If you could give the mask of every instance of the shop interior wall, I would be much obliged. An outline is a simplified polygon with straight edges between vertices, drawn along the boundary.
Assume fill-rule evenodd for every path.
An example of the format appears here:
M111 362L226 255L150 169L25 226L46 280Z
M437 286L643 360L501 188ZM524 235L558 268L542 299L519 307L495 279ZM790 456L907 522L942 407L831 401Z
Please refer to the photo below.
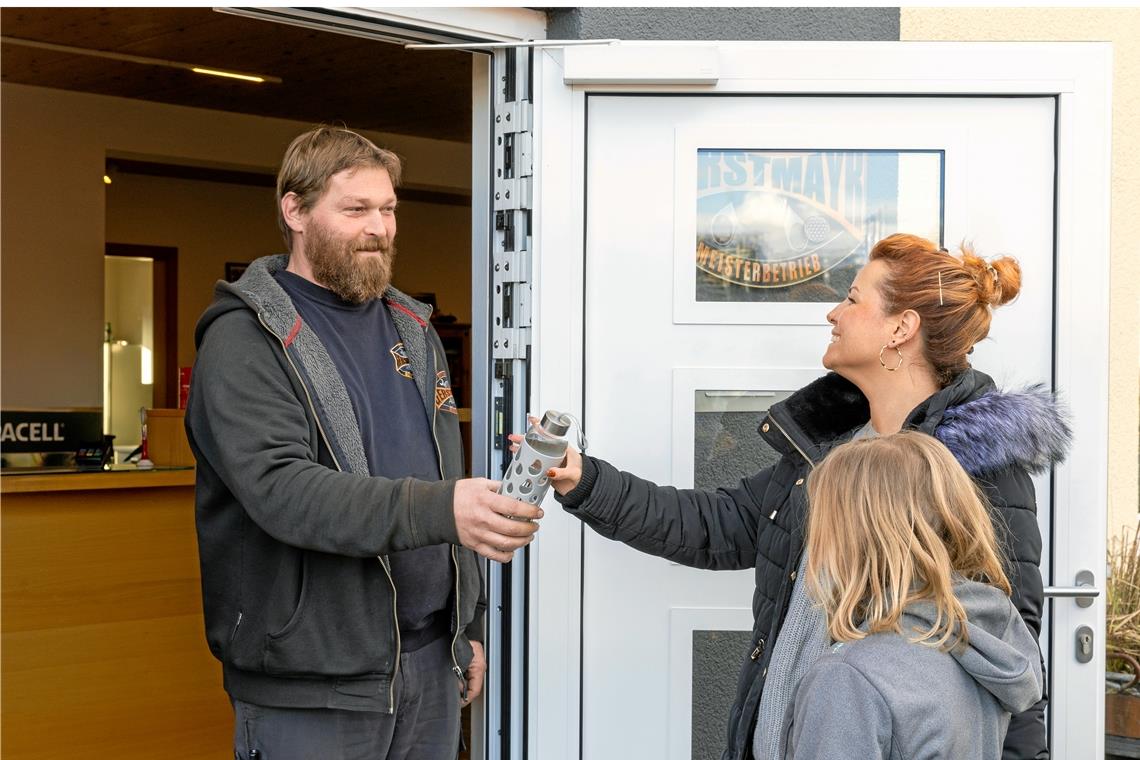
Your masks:
M4 83L0 88L0 378L4 407L99 407L102 403L103 257L105 241L179 246L179 365L192 362L192 329L227 261L249 260L251 252L278 252L283 246L275 226L272 190L135 176L109 188L102 181L107 155L248 170L274 171L289 141L312 124ZM466 207L408 202L401 205L397 285L412 290L436 291L442 309L463 319L470 315L469 274L457 279L449 274L469 262L470 220ZM405 185L461 195L470 193L470 144L366 131L371 138L405 158ZM131 218L107 221L107 202L121 197ZM210 186L204 198L184 186Z
M194 359L193 331L198 318L211 300L215 283L224 276L226 262L248 262L258 257L286 251L276 224L274 189L206 181L117 173L106 190L106 234L108 242L177 247L179 257L178 366L190 366ZM470 321L470 207L401 200L398 212L397 261L393 284L406 292L435 292L439 311L453 314L462 321Z
M1138 466L1140 415L1140 257L1136 241L1140 240L1140 46L1140 10L1133 8L985 8L963 9L937 8L902 8L899 34L902 40L1047 41L1109 41L1113 43L1113 78L1111 214L1109 377L1109 460L1108 464L1109 536L1115 535L1124 527L1136 528L1140 501L1140 470Z

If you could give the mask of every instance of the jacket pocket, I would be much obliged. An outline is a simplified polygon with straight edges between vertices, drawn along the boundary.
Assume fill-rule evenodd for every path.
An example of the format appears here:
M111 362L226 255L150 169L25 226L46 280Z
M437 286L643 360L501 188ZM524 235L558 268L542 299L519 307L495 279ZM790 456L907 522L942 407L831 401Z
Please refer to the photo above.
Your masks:
M310 552L306 552L297 600L292 614L279 629L268 628L263 639L264 651L263 668L268 674L289 676L356 677L390 675L394 671L396 626L390 582L376 558L362 559Z
M286 638L300 626L306 611L309 592L311 584L308 577L308 564L305 559L305 555L301 555L300 564L301 568L299 573L300 579L298 583L299 589L296 594L296 600L291 614L283 626L277 631L269 631L267 635L272 639L279 639Z

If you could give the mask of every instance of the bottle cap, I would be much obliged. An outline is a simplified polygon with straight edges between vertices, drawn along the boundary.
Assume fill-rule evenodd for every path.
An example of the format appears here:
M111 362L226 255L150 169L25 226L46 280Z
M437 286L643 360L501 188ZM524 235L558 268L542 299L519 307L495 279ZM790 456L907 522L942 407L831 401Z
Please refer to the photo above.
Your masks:
M544 414L540 425L547 433L557 436L563 436L569 430L571 422L568 416L553 410L547 410Z

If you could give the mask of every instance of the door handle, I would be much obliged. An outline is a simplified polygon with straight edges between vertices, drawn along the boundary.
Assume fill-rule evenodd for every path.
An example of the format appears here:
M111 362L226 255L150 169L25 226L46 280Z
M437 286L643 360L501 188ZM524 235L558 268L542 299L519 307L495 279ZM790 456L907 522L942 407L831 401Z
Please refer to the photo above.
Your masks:
M1093 604L1093 600L1101 594L1101 590L1094 586L1095 578L1092 572L1088 570L1083 570L1077 573L1075 581L1076 586L1066 587L1048 586L1044 588L1044 597L1049 598L1073 598L1079 607L1086 608Z

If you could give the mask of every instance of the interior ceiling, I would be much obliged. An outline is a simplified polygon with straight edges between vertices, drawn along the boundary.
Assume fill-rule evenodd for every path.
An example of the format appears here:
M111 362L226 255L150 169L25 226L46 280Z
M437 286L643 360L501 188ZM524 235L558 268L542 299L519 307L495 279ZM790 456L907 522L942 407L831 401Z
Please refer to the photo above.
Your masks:
M201 8L6 8L0 9L0 32L3 36L279 77L283 83L251 83L198 74L187 70L41 49L6 43L0 46L0 80L9 82L318 123L342 123L353 128L468 142L471 128L471 54L457 51L406 51L399 45L240 17Z

